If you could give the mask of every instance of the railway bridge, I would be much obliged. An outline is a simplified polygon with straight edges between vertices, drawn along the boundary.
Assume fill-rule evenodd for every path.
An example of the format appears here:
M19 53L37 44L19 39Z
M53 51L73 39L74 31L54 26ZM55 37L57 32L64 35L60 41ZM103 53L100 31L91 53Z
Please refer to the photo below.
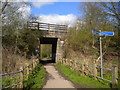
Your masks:
M57 62L57 60L60 60L63 56L63 48L62 50L63 44L65 39L64 38L67 34L68 30L67 29L67 25L63 25L51 24L47 23L35 22L27 22L27 29L36 30L37 30L41 31L42 35L43 36L39 38L40 44L39 46L41 51L41 45L44 44L51 44L52 46L52 60L49 61L53 63Z

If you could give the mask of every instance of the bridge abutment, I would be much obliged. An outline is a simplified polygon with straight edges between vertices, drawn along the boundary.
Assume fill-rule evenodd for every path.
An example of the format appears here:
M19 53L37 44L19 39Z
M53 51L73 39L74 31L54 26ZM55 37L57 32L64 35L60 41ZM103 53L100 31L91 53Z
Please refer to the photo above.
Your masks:
M41 44L51 44L52 46L52 58L51 62L54 63L63 58L63 45L64 41L61 41L60 38L56 38L46 37L42 37L44 38L40 38L40 51L41 49ZM41 56L41 55L40 54L40 56Z
M56 62L61 59L63 58L63 45L64 41L60 40L60 37L57 42L56 55Z

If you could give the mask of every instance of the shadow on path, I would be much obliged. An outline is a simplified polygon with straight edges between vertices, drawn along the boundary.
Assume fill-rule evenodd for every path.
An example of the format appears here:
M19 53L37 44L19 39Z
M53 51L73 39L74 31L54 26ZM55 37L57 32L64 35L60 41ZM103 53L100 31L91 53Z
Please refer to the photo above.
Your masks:
M46 65L52 63L56 63L52 61L54 60L40 60L40 62L42 65Z

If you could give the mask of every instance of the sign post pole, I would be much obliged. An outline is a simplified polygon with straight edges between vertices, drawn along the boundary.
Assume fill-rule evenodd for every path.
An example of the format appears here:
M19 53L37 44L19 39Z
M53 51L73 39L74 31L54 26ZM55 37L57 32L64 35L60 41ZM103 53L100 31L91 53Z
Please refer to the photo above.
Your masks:
M100 46L100 77L103 78L103 69L102 69L103 67L102 56L103 58L102 53L102 39L101 41L103 35L104 36L114 36L114 32L103 31L99 30L101 31L92 30L92 33L99 36Z
M101 35L99 40L100 40L100 77L103 78L103 71L102 66L103 68L102 59L102 44ZM100 33L101 34L101 30Z

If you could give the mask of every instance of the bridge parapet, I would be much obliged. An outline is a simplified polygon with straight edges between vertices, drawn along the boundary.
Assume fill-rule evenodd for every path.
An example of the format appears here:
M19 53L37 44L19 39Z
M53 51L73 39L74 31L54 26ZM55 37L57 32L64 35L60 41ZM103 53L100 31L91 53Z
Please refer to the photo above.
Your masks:
M63 35L67 33L67 25L63 25L51 24L47 23L35 22L27 22L27 29L38 30L40 30L46 32L46 37L49 36L50 36L54 37Z

